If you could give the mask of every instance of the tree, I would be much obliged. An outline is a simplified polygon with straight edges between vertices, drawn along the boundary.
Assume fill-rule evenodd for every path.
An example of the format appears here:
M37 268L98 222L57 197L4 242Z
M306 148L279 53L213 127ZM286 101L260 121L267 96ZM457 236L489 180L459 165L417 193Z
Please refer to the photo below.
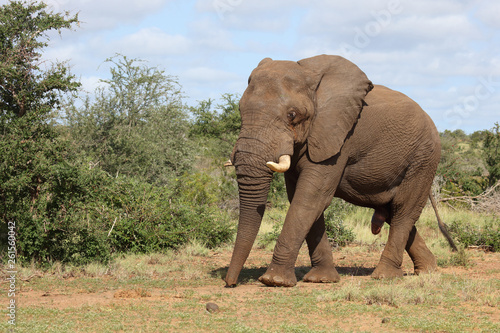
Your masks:
M59 93L63 92L74 91L80 84L74 80L74 76L69 74L69 68L63 63L52 64L50 68L42 68L41 50L49 45L47 31L56 30L60 33L63 28L70 29L73 25L78 23L78 16L69 17L69 13L61 14L55 14L45 11L46 5L42 3L14 1L0 8L0 107L2 111L3 125L30 113L34 116L42 117L60 105Z
M70 17L69 13L57 14L46 12L44 3L37 3L13 1L0 8L0 152L2 157L0 169L0 209L4 222L12 218L17 206L28 196L32 204L37 200L43 184L51 174L50 169L64 158L64 145L56 139L57 134L48 123L51 112L60 106L59 94L74 91L80 86L64 63L55 63L44 69L40 51L48 45L48 31L54 30L69 29L79 21L77 15Z
M500 178L500 125L497 121L491 131L486 131L484 143L484 152L486 167L489 173L488 179L489 181L489 186L493 186Z
M201 101L197 107L192 107L191 112L194 116L194 120L192 124L190 133L191 137L196 138L204 142L203 146L209 150L209 156L218 159L227 160L229 157L238 137L241 126L241 119L239 109L239 97L231 94L224 94L222 97L223 103L218 105L213 109L213 100Z
M61 209L61 199L65 197L66 179L73 174L74 168L67 163L68 147L66 142L59 139L58 134L50 123L51 113L61 106L60 94L76 91L79 85L64 63L50 63L41 61L41 52L48 44L48 31L69 29L78 22L78 16L48 12L44 3L13 1L0 8L0 176L0 220L0 235L2 235L9 221L15 222L18 229L18 255L22 256L25 249L35 242L38 236L61 227L52 222Z
M477 195L483 192L487 186L484 176L486 171L480 149L478 149L479 143L473 145L471 140L468 136L461 134L464 132L459 130L452 132L448 130L440 134L442 149L440 163L437 170L437 174L443 178L445 182L443 189L451 196L470 195Z
M480 131L476 131L474 132L470 135L471 143L472 148L479 148L479 144L483 142L486 136L488 131L484 130Z
M74 140L95 164L97 164L113 176L120 174L137 177L151 183L165 184L169 177L179 175L190 168L193 159L191 146L187 139L188 127L187 115L183 106L181 89L176 79L157 68L147 66L143 61L120 55L105 60L111 64L111 79L101 81L105 86L96 89L94 99L87 96L82 106L77 106L74 102L67 112L67 122Z

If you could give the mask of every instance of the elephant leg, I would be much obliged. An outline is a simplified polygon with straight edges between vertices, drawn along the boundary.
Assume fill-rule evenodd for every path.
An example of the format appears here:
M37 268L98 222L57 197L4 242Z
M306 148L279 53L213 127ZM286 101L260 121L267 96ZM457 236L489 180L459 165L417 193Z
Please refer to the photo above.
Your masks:
M427 247L424 241L418 232L415 226L411 230L406 246L406 250L412 260L414 264L414 271L417 275L421 273L431 272L437 270L437 264L435 256L432 253Z
M403 272L401 268L405 248L414 261L417 260L417 266L418 270L430 268L432 265L426 257L434 258L425 245L423 240L417 232L415 223L419 218L423 208L428 200L428 194L432 179L424 173L420 173L419 177L415 177L416 170L411 170L406 173L407 178L403 182L398 189L398 192L392 201L390 207L391 212L389 237L378 265L372 274L372 278L390 278L403 276Z
M326 235L324 235L324 219L319 220L324 211L331 201L337 185L340 179L341 172L333 173L337 177L333 177L326 181L316 176L327 173L323 170L312 170L303 172L297 181L289 209L286 216L282 231L276 243L272 261L265 274L260 277L258 280L267 285L274 286L294 286L297 281L295 274L295 264L300 248L316 221L319 221L319 225L323 225L323 229L315 230L311 235L310 239L317 238L311 244L317 243L319 245L313 246L313 256L316 260L322 257L326 251L327 243ZM333 266L333 259L328 259L324 258L325 261L321 260L322 267L325 267L327 260L332 262L328 264ZM320 241L316 240L321 236Z
M323 213L313 225L306 238L306 241L308 246L312 269L304 276L303 281L316 283L339 282L340 277L334 265L331 247L328 241L325 226L324 215Z
M276 286L291 287L296 285L297 281L295 273L295 263L301 246L316 217L309 223L305 222L303 218L300 216L300 212L294 212L300 209L291 204L280 235L277 240L273 255L272 261L267 270L259 279L259 281L269 286Z
M273 259L265 274L259 277L259 281L269 286L284 286L289 287L294 286L297 282L294 268L295 260L291 264L291 260L287 264L286 259L276 260L276 249L278 248L280 241L284 243L284 248L286 248L288 253L290 250L286 243L282 241L284 234L283 229L277 241L277 243L273 255ZM285 183L289 202L292 203L296 189L298 176L293 172L291 171L285 174ZM302 238L299 247L301 246L304 238ZM283 228L285 230L286 218ZM289 210L287 217L289 216Z
M377 266L371 276L376 279L402 277L403 273L401 266L402 264L404 251L409 237L410 229L414 223L405 219L399 221L395 216L391 223L388 240Z

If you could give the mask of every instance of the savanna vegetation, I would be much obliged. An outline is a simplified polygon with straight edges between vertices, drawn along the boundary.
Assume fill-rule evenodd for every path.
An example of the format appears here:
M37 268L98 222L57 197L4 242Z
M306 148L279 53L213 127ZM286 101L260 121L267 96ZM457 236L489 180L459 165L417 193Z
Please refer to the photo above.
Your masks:
M17 260L45 265L58 261L76 264L95 261L108 262L118 253L150 253L178 247L194 239L212 248L231 241L235 230L235 215L238 203L234 172L221 166L230 154L240 127L237 95L224 94L218 102L211 100L201 101L197 106L187 106L183 100L182 89L176 78L142 60L117 54L104 61L110 64L110 76L92 93L79 91L80 82L70 72L68 63L52 63L42 60L43 50L48 47L49 31L75 30L79 16L68 13L49 13L43 3L13 1L0 8L0 103L2 107L0 122L0 193L1 235L5 240L8 221L16 221ZM499 212L498 193L495 186L500 178L500 130L498 122L492 129L467 134L460 130L442 132L442 157L435 183L436 195L453 209L480 211L486 213ZM479 245L498 251L498 217L494 217L483 227L467 221L452 220L447 222L458 241L466 245ZM335 201L326 213L329 235L336 244L343 246L355 240L353 227L345 225L345 218L360 210L340 201ZM269 198L270 215L284 212L287 206L283 177L276 174ZM271 243L279 233L279 221L265 238Z
M68 63L52 63L43 59L51 31L66 32L77 29L78 15L50 12L42 2L11 1L0 9L0 261L7 262L8 235L14 229L18 278L23 307L17 329L28 332L103 331L177 331L182 330L248 332L261 331L316 332L329 331L333 320L340 331L414 330L441 331L497 330L499 325L490 319L491 309L500 307L498 253L500 249L500 124L469 134L461 130L441 132L442 156L432 191L441 203L440 213L461 248L453 254L439 234L433 210L426 208L418 224L444 272L395 282L366 280L387 238L387 227L378 237L370 234L369 223L372 212L335 199L325 214L328 233L343 280L334 290L325 285L310 289L300 286L292 290L239 289L235 292L219 289L228 264L237 223L238 193L233 169L223 167L231 152L240 128L239 95L225 93L218 101L207 99L194 106L187 105L177 78L143 60L116 54L102 60L110 66L110 74L94 92L83 92ZM253 255L242 273L242 286L252 286L269 261L288 206L283 176L276 174L269 194L267 210ZM200 305L212 300L222 305L220 315L200 315ZM477 261L479 281L469 281L469 273L452 271L453 267L472 268ZM302 250L296 274L304 275L308 267L306 249ZM489 252L471 253L465 250L472 246ZM445 310L446 316L427 316ZM298 323L297 313L308 315ZM345 278L357 274L359 281ZM275 321L281 316L289 316L283 321ZM9 227L9 222L15 222L15 229ZM49 298L50 306L41 305Z

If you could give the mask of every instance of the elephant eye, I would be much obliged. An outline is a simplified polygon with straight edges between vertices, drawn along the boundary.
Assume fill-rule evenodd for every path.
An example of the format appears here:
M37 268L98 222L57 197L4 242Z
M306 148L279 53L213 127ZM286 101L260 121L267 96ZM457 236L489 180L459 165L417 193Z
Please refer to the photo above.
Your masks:
M290 111L287 116L289 120L289 121L293 121L295 118L297 114L295 111Z

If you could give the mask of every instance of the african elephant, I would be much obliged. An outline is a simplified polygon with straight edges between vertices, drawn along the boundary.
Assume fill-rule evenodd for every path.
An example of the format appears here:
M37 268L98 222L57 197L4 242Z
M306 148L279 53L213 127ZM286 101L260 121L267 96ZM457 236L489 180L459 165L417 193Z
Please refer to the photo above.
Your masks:
M401 266L405 249L413 261L416 273L431 271L436 268L436 260L417 231L415 225L428 199L432 182L440 157L440 139L432 120L415 102L403 94L382 86L374 85L357 66L340 56L322 55L297 61L275 61L269 58L263 59L250 75L248 85L240 101L242 128L230 159L235 167L239 191L240 211L237 236L231 262L225 279L227 287L233 287L254 243L264 212L273 171L284 172L290 206L274 250L272 261L265 274L258 278L263 284L274 286L294 286L297 281L294 269L299 250L305 239L308 246L312 269L303 277L306 282L338 282L339 276L334 265L332 253L325 231L324 211L336 196L356 205L374 208L371 224L373 233L377 235L385 221L390 225L389 238L376 268L372 274L373 278L387 278L403 276Z

